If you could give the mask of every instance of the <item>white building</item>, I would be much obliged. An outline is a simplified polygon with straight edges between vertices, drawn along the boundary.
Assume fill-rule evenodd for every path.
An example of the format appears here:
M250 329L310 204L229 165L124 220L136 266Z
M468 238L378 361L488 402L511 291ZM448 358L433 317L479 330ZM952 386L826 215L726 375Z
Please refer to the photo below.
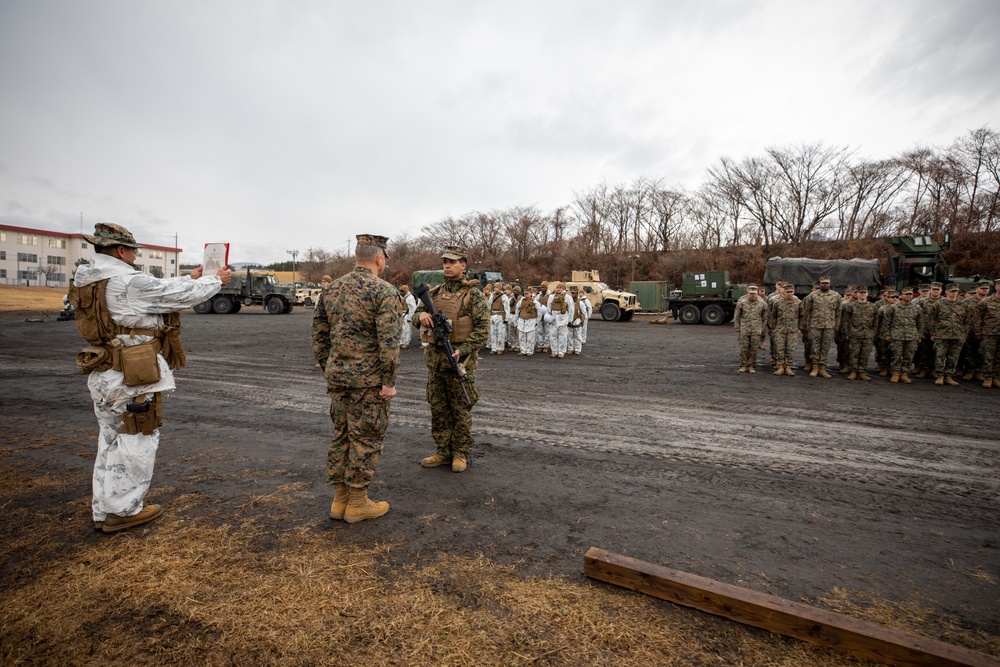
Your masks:
M58 232L5 225L0 224L0 283L12 285L67 287L80 260L90 260L94 251L93 246L84 239L82 234ZM154 245L140 244L137 254L136 267L141 271L157 277L174 277L178 275L178 260L181 249Z

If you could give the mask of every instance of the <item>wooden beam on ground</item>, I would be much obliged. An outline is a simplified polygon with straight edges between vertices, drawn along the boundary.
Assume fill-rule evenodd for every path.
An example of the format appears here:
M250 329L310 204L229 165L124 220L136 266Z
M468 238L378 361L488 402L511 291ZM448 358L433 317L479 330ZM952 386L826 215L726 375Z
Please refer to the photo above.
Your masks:
M890 665L949 667L1000 667L1000 660L976 651L825 610L609 552L592 546L584 556L584 574L590 577L777 633L853 654L859 657Z

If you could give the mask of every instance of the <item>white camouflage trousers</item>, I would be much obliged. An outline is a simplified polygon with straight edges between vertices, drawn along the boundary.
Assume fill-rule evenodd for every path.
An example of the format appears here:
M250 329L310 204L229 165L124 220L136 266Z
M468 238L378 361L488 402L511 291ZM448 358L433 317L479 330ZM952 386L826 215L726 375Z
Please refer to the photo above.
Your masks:
M507 325L507 340L513 349L518 347L518 332L516 324L514 321L516 319L512 314L509 318Z
M551 328L542 318L537 325L535 337L535 344L537 349L544 349L550 347L549 332Z
M569 327L568 332L568 351L578 353L582 351L582 344L583 326L578 327Z
M492 352L502 352L505 347L507 339L507 326L503 319L503 315L491 315L490 319L489 338L488 346Z
M518 329L518 341L521 355L531 356L535 353L536 335L536 329L525 331Z
M565 355L568 347L568 325L556 322L548 327L550 350L552 355Z
M136 434L132 435L120 433L125 404L121 403L116 407L100 401L94 401L94 408L100 429L93 479L92 513L94 521L104 521L107 514L131 516L143 510L143 501L151 482L159 440L159 429L155 430L151 435Z
M581 342L585 344L587 340L588 324L589 324L588 319L584 319L583 325L581 328Z
M412 337L412 326L409 318L405 314L402 319L401 327L400 346L407 346L410 344Z

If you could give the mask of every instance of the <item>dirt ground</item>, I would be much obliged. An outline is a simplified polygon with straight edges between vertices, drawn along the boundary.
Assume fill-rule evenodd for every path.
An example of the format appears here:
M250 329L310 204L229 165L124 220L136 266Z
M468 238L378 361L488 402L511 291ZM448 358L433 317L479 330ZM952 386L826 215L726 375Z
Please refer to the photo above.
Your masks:
M730 326L651 326L643 315L626 324L592 320L583 356L557 360L544 356L483 355L478 377L481 401L473 413L477 443L468 472L420 468L419 459L433 452L424 387L425 371L419 346L404 351L388 436L370 495L392 504L386 517L354 525L324 521L331 495L323 469L330 428L324 384L309 351L310 310L298 308L291 314L272 316L253 308L234 315L184 315L188 366L178 373L178 391L165 401L165 422L150 501L164 503L169 510L235 525L249 512L281 532L309 527L360 547L394 543L388 560L402 569L444 555L484 557L521 575L582 581L582 555L593 546L799 601L813 602L846 590L873 602L922 605L934 611L915 629L941 638L935 619L949 618L996 650L1000 629L1000 393L968 382L952 389L921 380L910 386L831 379L774 377L762 365L756 375L736 374L737 349ZM82 345L71 322L26 322L23 315L0 314L0 432L9 444L42 432L51 446L9 448L0 465L55 469L69 476L59 492L70 499L59 516L83 545L108 538L93 533L87 504L91 454L80 444L96 438L96 425L83 376L74 375L73 356ZM276 509L248 501L287 491L291 484L295 501ZM52 500L47 494L25 494L13 502L43 506ZM9 584L23 563L5 560L0 571ZM206 501L187 507L182 499L194 496ZM6 535L26 528L6 525Z

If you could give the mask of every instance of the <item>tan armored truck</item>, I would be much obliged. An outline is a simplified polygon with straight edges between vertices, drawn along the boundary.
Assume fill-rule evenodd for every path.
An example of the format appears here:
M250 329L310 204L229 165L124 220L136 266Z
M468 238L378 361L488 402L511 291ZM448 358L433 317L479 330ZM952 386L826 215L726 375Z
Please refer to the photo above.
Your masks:
M600 280L599 272L595 270L587 271L571 271L572 279L566 282L568 291L574 286L584 291L591 303L595 314L599 313L604 321L629 321L640 308L637 296L631 293L612 290L608 285Z

